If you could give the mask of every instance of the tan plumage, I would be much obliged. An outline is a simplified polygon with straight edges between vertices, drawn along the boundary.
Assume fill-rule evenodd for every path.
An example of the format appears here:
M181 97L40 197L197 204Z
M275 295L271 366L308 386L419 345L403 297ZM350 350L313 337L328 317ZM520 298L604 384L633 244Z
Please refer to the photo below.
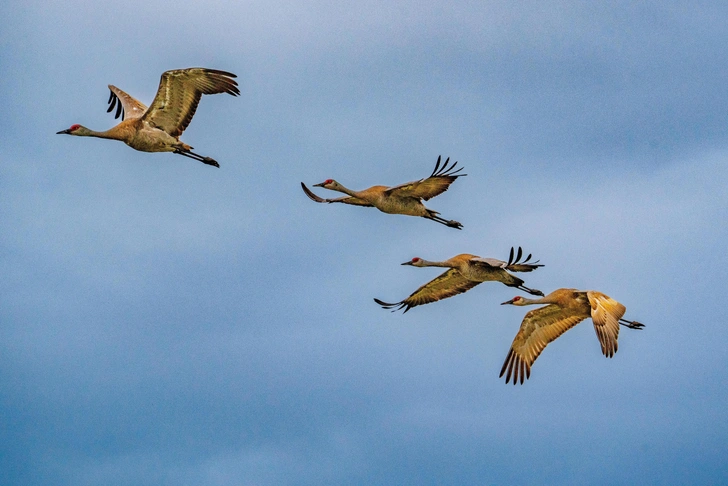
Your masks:
M620 324L633 329L642 329L644 325L635 321L629 321L622 318L626 310L624 306L601 292L593 291L581 291L574 289L559 289L540 299L529 299L518 296L502 304L523 305L550 304L528 312L524 318L503 365L500 376L506 375L506 384L513 376L513 383L522 382L530 377L530 368L545 347L551 342L586 318L591 317L604 355L610 358L617 352L619 328Z
M535 295L543 295L541 291L523 286L523 281L507 271L528 272L542 266L539 262L527 263L530 259L531 255L521 262L522 250L520 246L514 260L514 251L512 247L508 262L490 258L483 258L469 254L461 254L441 262L432 262L416 257L409 261L401 264L419 267L437 266L450 268L446 272L420 287L404 300L396 303L388 303L375 298L375 302L384 308L396 310L404 309L405 314L412 307L437 301L465 292L479 284L486 281L499 281L508 286L515 287Z
M374 207L385 213L406 215L423 217L460 230L463 226L457 221L442 219L437 212L426 208L422 202L430 199L446 191L455 180L466 174L457 174L462 168L454 171L457 161L448 167L449 157L440 168L441 157L438 157L437 164L431 175L427 178L392 187L382 186L374 186L361 191L353 191L343 186L331 178L313 187L322 187L347 194L345 197L325 199L316 195L301 182L302 189L311 200L321 203L342 203L361 206Z
M77 124L56 133L80 136L87 136L119 140L137 150L149 152L174 152L216 167L220 166L214 159L193 153L192 147L180 141L179 137L187 127L194 115L202 95L209 94L227 93L236 96L240 94L234 74L218 70L202 68L189 68L169 71L162 74L158 90L149 108L123 91L113 85L109 85L110 92L108 113L116 107L115 119L121 117L122 121L114 127L104 132L97 132Z

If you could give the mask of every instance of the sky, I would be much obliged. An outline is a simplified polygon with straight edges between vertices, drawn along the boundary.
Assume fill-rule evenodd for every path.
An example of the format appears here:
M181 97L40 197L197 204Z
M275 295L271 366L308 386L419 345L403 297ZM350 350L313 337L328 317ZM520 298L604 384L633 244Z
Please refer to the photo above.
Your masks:
M727 280L728 90L728 8L712 2L609 3L555 2L296 2L48 2L11 0L0 4L0 100L0 484L16 485L633 484L718 484L728 482L728 350L720 285ZM462 295L400 313L385 312L371 300L399 301L441 271L399 265L413 257L442 261L462 252L506 260L511 246L520 246L546 266L523 277L527 286L548 292L563 287L602 291L627 306L626 318L646 323L644 331L621 330L617 355L605 360L589 320L577 326L544 349L524 386L506 385L498 373L527 308L497 305L520 293L499 283L484 283ZM75 123L103 131L116 123L106 111L109 83L150 104L163 71L198 66L236 72L242 96L204 96L182 140L221 163L218 169L176 155L141 153L113 141L55 135ZM420 218L384 214L372 208L314 204L299 188L333 178L353 189L402 183L429 176L439 155L458 162L468 174L426 205L465 226L461 232ZM337 194L314 187L323 198Z

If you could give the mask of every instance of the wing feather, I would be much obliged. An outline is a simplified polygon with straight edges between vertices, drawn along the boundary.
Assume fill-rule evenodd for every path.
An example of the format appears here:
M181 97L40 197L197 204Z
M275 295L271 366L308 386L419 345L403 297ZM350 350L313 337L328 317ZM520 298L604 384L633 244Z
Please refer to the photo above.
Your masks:
M108 85L110 92L107 113L112 111L116 107L115 119L118 119L121 115L121 120L128 119L136 119L142 117L147 110L147 106L137 100L122 90L112 85Z
M410 182L386 189L387 193L401 197L412 197L424 200L426 201L446 191L449 187L458 177L464 176L467 174L456 174L463 169L461 168L454 170L458 162L456 162L449 166L449 157L440 168L441 157L439 157L436 166L431 175L427 178Z
M619 321L623 316L626 310L625 306L604 294L600 292L592 291L587 291L587 295L591 308L591 315L596 333L601 345L602 353L607 357L612 358L617 351L618 347Z
M458 294L463 293L479 284L480 282L469 280L462 275L457 269L450 269L434 279L420 287L405 300L395 303L387 303L378 299L374 299L378 304L387 309L399 310L404 308L404 312L415 306L426 304L448 298Z
M513 258L514 254L514 249L512 246L510 253L509 261L507 262L492 258L475 258L471 259L472 262L479 265L488 265L488 266L500 268L516 272L530 272L545 265L541 264L537 261L530 263L525 263L531 259L530 253L524 261L519 263L519 261L522 255L522 250L520 246L518 249L518 253L515 259Z
M172 136L177 137L186 129L195 113L202 94L213 94L226 93L236 96L240 94L234 74L228 72L203 68L190 68L186 69L168 71L162 74L158 91L150 107L142 118L152 125L163 130Z
M577 308L563 308L553 303L544 307L530 311L525 315L520 328L514 339L511 347L501 370L500 377L506 374L506 384L513 378L514 386L519 380L521 384L530 377L530 368L546 346L565 332L588 317Z

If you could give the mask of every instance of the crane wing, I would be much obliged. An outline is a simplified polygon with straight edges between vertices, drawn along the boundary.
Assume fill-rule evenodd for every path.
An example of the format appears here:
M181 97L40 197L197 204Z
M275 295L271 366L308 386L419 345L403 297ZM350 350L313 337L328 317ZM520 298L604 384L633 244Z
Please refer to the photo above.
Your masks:
M544 266L543 264L538 264L538 261L527 263L531 258L531 254L528 255L524 261L520 261L523 254L522 248L519 247L514 259L514 248L512 247L510 251L509 261L507 262L492 258L474 258L470 260L477 264L488 265L492 267L497 267L516 272L529 272L535 270L536 268Z
M228 72L203 68L189 68L185 69L168 71L162 74L158 91L150 107L143 117L145 121L175 137L180 136L189 124L196 110L202 94L211 94L226 93L236 96L240 94L234 74Z
M458 177L464 176L467 174L456 174L463 168L455 169L457 162L448 167L449 161L449 157L440 168L441 158L439 156L436 166L432 173L428 178L403 184L389 188L384 192L401 197L412 197L425 200L428 200L446 191L449 187Z
M378 299L374 299L376 303L387 309L399 310L403 308L405 313L411 308L417 306L441 300L467 291L480 283L480 282L469 280L462 275L457 269L450 269L439 276L427 283L421 286L406 299L396 303L387 303Z
M108 85L110 92L110 96L108 102L109 106L106 113L110 112L116 108L115 119L121 118L122 122L125 119L136 119L142 117L147 110L147 106L137 100L122 90L112 85Z
M477 257L470 260L473 264L480 265L497 268L507 268L507 262L492 258L483 258Z
M546 346L565 332L587 317L577 308L563 308L555 304L550 304L544 307L529 311L524 318L501 370L500 378L506 373L506 384L513 377L514 386L519 380L521 384L530 377L530 370L531 366Z
M309 198L314 201L320 203L342 203L360 206L371 207L373 206L369 203L356 197L350 196L346 196L337 198L329 199L322 198L316 195L302 182L301 183L302 189Z
M596 333L601 345L602 353L607 357L611 358L617 352L618 346L619 322L626 310L625 306L604 294L600 292L592 291L588 291L587 295L591 308L591 315Z

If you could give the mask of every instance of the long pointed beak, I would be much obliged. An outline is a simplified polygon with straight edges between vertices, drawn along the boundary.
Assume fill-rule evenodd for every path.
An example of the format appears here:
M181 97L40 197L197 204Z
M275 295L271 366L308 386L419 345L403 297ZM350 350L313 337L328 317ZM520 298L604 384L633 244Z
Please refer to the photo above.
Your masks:
M511 304L513 303L513 299L510 300L502 303L499 305L504 305Z
M61 131L55 133L57 134L70 134L70 129L65 129L67 130L63 130Z
M411 261L406 261L408 262L401 263L401 265L413 265L413 262Z
M324 183L320 183L318 184L314 184L313 187L323 187L324 185Z

